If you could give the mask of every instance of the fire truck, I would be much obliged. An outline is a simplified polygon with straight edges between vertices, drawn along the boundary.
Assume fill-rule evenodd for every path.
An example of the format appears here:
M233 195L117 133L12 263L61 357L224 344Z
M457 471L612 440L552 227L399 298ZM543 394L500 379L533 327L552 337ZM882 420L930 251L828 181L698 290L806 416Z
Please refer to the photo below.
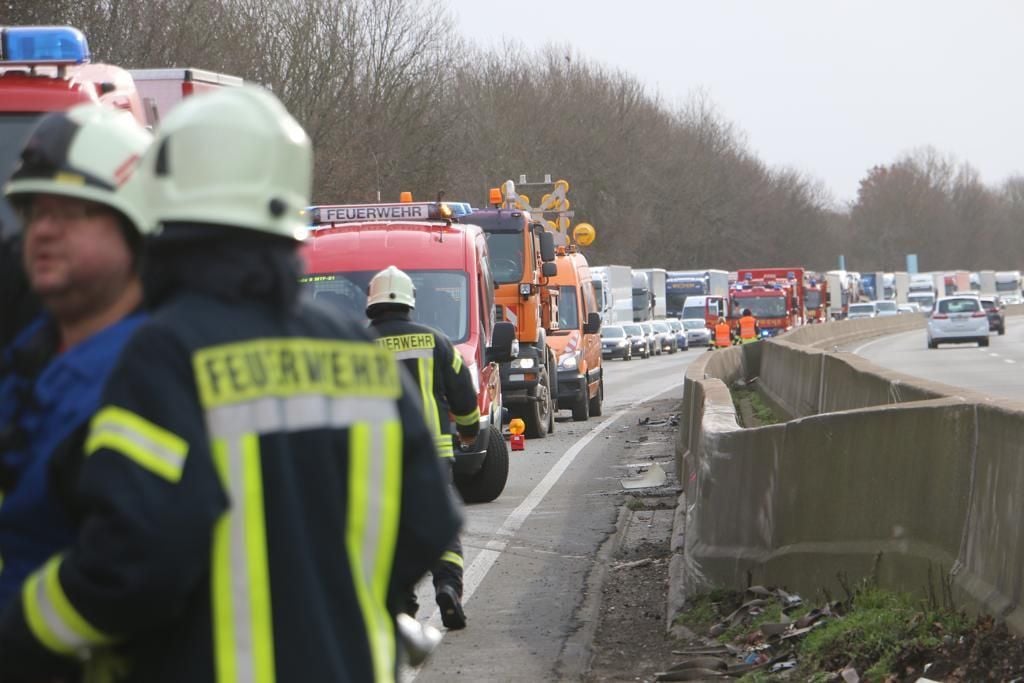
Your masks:
M547 344L548 331L558 329L557 305L558 291L548 280L557 274L554 235L529 213L515 206L515 190L512 181L507 181L505 192L498 188L492 189L489 197L492 208L475 210L463 220L482 227L487 236L490 268L495 284L496 316L514 325L519 343L519 357L500 366L503 399L513 415L524 419L527 438L541 438L554 431L554 416L558 394L556 357Z
M737 281L730 294L730 324L737 330L744 310L749 309L756 319L762 335L768 337L780 334L804 322L804 272L802 268L764 268L760 269L738 269Z
M507 364L514 356L514 328L510 322L495 322L492 313L495 290L488 262L488 242L478 226L458 224L444 204L427 202L357 205L326 205L310 207L313 229L302 253L307 267L302 283L317 302L363 320L369 283L375 274L393 264L408 274L416 287L416 305L412 313L413 320L444 332L454 344L471 372L478 394L478 407L481 415L480 434L472 448L462 450L456 443L454 469L456 486L466 502L488 502L498 497L506 485L509 463L508 449L501 431L503 408L498 363Z
M806 310L806 319L808 323L819 323L829 321L829 298L827 281L818 273L806 273L803 285L804 302Z
M30 130L40 115L48 112L64 110L83 103L105 104L129 113L142 125L153 127L171 108L185 97L219 87L241 85L240 78L193 69L128 70L108 64L92 63L87 39L79 30L68 26L46 26L42 27L0 27L0 177L7 178ZM14 225L14 217L6 203L0 198L0 224Z

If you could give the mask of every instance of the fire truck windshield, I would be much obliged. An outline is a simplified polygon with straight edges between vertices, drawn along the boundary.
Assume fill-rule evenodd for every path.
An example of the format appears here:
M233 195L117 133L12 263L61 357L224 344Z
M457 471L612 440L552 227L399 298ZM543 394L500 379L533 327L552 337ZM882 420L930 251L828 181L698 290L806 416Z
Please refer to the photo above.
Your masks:
M807 290L805 293L805 305L808 310L816 309L821 306L821 290Z
M752 297L737 297L735 301L737 311L741 312L745 309L749 309L755 318L778 318L785 317L787 314L785 298L781 296L769 297L764 297L754 296Z
M489 259L495 284L519 283L523 275L523 248L524 240L521 232L487 232Z
M0 114L0 184L5 184L13 171L19 154L32 127L38 119L39 114L33 113L24 113L8 114ZM9 223L13 224L15 220L14 213L4 198L0 194L0 227L0 233L6 232Z
M454 343L464 342L468 338L469 322L469 299L468 280L465 272L434 270L405 270L414 282L416 305L412 313L413 320L441 331ZM317 301L340 311L347 316L366 321L365 312L369 283L377 271L348 272L311 274L301 278L302 287Z

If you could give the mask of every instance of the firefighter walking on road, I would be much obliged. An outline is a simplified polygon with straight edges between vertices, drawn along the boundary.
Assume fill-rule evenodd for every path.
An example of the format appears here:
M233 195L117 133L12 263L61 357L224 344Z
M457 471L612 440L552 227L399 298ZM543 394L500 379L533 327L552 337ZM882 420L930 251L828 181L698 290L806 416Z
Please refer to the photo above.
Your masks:
M758 340L759 331L756 319L752 314L750 309L744 309L743 314L739 322L740 340L740 344L747 344Z
M78 488L83 519L77 541L29 577L19 597L0 618L0 679L50 681L65 661L84 661L87 680L116 680L120 683L326 681L394 681L396 660L395 622L389 609L436 560L459 529L460 513L444 481L422 417L399 366L357 322L338 319L300 299L298 246L312 181L312 150L307 134L272 95L256 87L238 87L188 99L168 115L141 163L147 207L160 225L150 242L143 288L153 312L126 345L89 430ZM103 666L117 668L115 677L97 678Z
M714 329L715 345L716 348L726 348L732 345L731 328L724 317L720 317Z
M439 455L446 461L449 474L454 457L448 410L455 416L456 430L460 443L467 446L473 444L479 431L480 414L477 405L477 394L469 370L464 364L461 354L444 334L433 328L411 321L411 312L415 307L416 298L413 282L407 274L392 265L378 274L370 281L366 312L371 321L371 329L379 335L378 344L394 353L404 364L418 384L423 401L425 417ZM462 603L463 555L460 541L457 536L447 548L439 563L431 569L436 599L444 625L450 629L461 629L467 625ZM410 590L406 607L407 613L414 617L418 607L415 592Z

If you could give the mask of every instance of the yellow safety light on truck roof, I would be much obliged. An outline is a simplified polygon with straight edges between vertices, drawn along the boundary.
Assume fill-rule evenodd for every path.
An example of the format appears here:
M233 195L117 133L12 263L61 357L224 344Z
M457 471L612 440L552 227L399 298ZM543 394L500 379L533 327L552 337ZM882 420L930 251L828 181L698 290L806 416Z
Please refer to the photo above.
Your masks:
M498 208L503 202L502 194L500 188L491 188L489 191L489 204Z
M400 194L400 200L399 198L400 203L411 203L413 200L412 192L408 191L402 191Z

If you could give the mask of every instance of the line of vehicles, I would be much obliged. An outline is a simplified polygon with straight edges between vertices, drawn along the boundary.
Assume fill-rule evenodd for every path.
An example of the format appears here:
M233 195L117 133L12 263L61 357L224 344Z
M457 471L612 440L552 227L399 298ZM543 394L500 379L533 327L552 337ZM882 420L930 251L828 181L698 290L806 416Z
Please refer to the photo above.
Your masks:
M485 502L500 496L507 479L509 460L501 426L514 416L523 419L528 438L542 438L555 430L555 412L566 409L577 421L602 414L604 395L603 359L645 358L711 344L713 327L723 318L736 328L745 309L756 316L763 336L773 336L799 325L853 315L862 299L911 302L971 288L999 293L1008 301L1020 301L1020 272L997 272L928 274L831 272L820 274L796 267L674 271L614 265L591 267L581 250L594 238L593 227L582 224L569 233L568 182L545 179L548 191L535 208L510 179L490 192L486 206L475 208L464 202L413 202L406 196L400 202L356 205L330 204L310 207L311 236L303 252L308 269L302 284L316 301L363 318L369 278L391 264L408 272L417 287L416 320L445 331L463 355L477 388L482 430L476 444L457 453L455 473L458 488L468 502ZM86 37L71 27L0 27L0 172L7 173L32 124L40 115L88 101L118 108L150 128L186 97L243 83L239 78L191 68L131 70L91 62ZM14 218L0 206L0 222Z

